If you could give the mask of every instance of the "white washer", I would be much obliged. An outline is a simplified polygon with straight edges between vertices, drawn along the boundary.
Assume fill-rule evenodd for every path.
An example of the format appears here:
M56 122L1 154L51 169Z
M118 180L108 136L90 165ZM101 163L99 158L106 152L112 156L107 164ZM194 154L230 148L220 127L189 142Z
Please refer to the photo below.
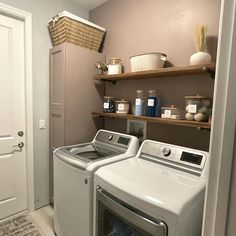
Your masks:
M136 157L122 161L103 167L96 171L94 179L96 192L94 200L95 204L94 211L95 222L94 227L94 236L116 236L120 235L133 236L200 236L201 232L202 218L204 202L206 179L208 172L208 153L201 151L168 144L149 140L143 142Z
M54 229L57 236L91 236L93 227L93 180L94 172L100 167L104 165L134 156L137 152L139 147L139 142L136 137L104 130L99 130L92 142L76 145L58 148L54 153Z

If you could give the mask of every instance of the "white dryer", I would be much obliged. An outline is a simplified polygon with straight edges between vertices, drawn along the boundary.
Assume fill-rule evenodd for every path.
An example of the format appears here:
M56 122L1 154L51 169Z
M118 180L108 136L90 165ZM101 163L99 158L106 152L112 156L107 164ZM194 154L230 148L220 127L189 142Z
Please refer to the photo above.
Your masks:
M209 160L208 153L201 151L168 144L147 140L143 142L136 157L115 163L101 168L95 172L95 188L96 194L94 199L95 205L95 213L94 236L189 236L200 236L204 203L206 181Z
M94 184L93 180L94 172L100 167L124 159L135 156L139 147L139 142L136 137L124 134L103 130L99 130L96 135L93 142L58 148L54 153L54 230L57 236L91 236L93 227L93 188Z

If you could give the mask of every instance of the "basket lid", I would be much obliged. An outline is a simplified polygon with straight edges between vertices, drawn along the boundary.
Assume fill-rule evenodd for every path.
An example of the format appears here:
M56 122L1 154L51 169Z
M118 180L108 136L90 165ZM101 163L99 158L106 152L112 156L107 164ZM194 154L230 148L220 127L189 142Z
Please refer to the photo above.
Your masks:
M68 17L69 18L80 22L91 26L92 27L99 29L100 29L100 30L105 32L106 30L106 29L89 21L86 20L67 11L64 11L60 13L53 17L52 18L48 23L48 24L52 22L56 23L59 19L60 18L64 17Z

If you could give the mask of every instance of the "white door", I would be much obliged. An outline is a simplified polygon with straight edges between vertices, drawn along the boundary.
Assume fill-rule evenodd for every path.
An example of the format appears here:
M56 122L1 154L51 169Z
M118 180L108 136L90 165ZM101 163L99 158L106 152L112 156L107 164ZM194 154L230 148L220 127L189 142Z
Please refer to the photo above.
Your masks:
M25 140L25 79L24 32L24 24L22 21L5 16L0 15L0 219L4 218L24 210L27 208L26 179L26 163ZM24 147L17 147L18 144ZM19 133L21 131L24 133Z

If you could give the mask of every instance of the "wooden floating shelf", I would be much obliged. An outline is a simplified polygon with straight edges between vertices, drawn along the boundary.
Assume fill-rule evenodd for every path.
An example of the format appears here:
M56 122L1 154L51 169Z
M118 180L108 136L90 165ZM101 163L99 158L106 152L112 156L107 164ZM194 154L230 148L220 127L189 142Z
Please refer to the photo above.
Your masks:
M122 119L127 119L144 121L152 123L156 123L172 125L183 126L188 127L192 127L204 129L211 129L211 124L210 124L206 122L200 122L183 120L179 120L162 118L154 117L140 116L136 116L129 114L124 114L110 113L96 112L92 112L93 117L94 116L103 117L117 118Z
M192 66L172 67L162 68L157 70L153 70L136 72L132 72L113 75L100 75L96 76L95 80L101 80L114 82L122 80L138 79L145 78L152 78L159 77L172 76L189 75L200 74L209 73L211 77L214 77L215 69L215 63L210 63L212 64L196 65Z

